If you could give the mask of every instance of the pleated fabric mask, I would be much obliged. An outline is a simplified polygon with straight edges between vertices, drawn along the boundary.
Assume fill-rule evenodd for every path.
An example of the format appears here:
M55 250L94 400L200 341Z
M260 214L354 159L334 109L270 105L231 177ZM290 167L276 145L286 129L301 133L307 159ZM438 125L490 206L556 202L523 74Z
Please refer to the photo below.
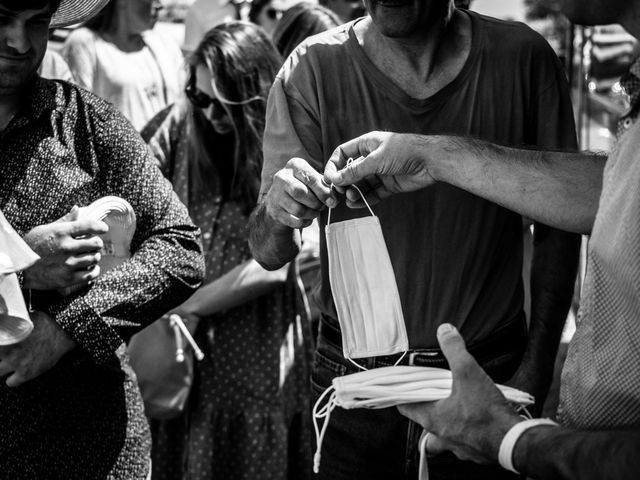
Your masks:
M353 219L331 224L331 209L325 231L328 259L330 285L342 333L343 355L347 358L362 358L406 352L409 347L407 334L396 280L379 221L367 203L371 216Z

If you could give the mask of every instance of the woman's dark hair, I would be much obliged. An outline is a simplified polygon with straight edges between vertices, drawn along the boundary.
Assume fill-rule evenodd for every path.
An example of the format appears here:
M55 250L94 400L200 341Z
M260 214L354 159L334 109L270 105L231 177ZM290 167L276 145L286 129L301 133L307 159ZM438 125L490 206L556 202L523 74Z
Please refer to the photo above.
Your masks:
M252 0L248 15L248 19L252 22L257 24L257 18L261 12L263 8L265 8L268 4L272 2L272 0Z
M304 2L295 5L286 11L278 23L273 34L273 40L281 55L286 58L300 43L308 37L328 30L338 26L342 23L335 13L326 7Z
M279 54L265 32L258 26L248 22L233 21L218 25L209 31L187 61L191 74L190 82L194 82L194 77L197 66L202 65L208 69L212 77L212 86L217 98L223 105L232 123L234 138L233 172L229 190L231 198L242 200L250 210L257 202L263 158L262 145L266 111L266 102L269 91L282 62ZM201 146L210 141L210 138L202 138L202 129L193 128L191 135L193 150L202 152ZM198 154L202 162L211 162L210 155ZM208 165L202 165L204 171Z
M104 8L96 15L83 24L84 26L95 32L105 32L113 30L115 28L116 16L116 11L117 0L110 0Z

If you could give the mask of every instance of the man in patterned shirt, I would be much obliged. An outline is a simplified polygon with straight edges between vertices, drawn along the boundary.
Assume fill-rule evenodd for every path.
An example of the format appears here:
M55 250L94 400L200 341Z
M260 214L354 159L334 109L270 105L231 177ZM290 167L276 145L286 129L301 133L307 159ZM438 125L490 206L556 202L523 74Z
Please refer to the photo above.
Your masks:
M151 154L131 125L113 107L89 93L68 83L41 79L36 72L45 52L49 27L80 23L104 6L106 0L4 0L0 2L0 208L10 223L41 258L33 267L25 271L21 281L33 309L34 332L17 345L0 347L0 474L0 478L23 479L144 479L148 476L150 440L138 387L128 362L124 342L137 331L192 294L204 274L198 230L152 160ZM99 277L100 235L108 229L104 223L78 220L72 212L74 205L85 206L106 195L120 196L131 204L137 216L137 228L131 244L132 259ZM74 284L82 288L64 298L56 291Z
M467 351L459 332L449 324L440 325L437 336L453 373L454 387L450 398L435 403L400 406L401 412L421 424L429 433L426 447L428 454L449 449L460 457L482 463L496 463L529 477L556 479L628 479L640 477L640 289L640 96L640 60L635 63L622 81L631 99L631 108L621 122L621 136L609 158L594 154L521 151L462 137L403 135L375 131L339 146L325 170L325 181L344 187L357 183L377 175L383 182L366 193L373 202L395 193L408 192L445 181L539 221L565 230L590 235L587 273L576 330L563 371L557 424L545 419L524 420L512 409ZM586 25L620 23L635 37L640 39L640 0L563 0L563 10L572 21ZM359 197L355 191L347 191L348 203L356 207ZM367 157L346 167L347 157Z

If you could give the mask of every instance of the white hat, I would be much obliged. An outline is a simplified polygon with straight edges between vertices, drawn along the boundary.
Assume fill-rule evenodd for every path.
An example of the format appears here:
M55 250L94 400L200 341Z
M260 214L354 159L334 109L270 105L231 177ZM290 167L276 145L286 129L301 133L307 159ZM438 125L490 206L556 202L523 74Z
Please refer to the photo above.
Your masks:
M61 0L60 4L51 19L50 28L55 28L64 27L84 22L88 20L100 11L110 0Z

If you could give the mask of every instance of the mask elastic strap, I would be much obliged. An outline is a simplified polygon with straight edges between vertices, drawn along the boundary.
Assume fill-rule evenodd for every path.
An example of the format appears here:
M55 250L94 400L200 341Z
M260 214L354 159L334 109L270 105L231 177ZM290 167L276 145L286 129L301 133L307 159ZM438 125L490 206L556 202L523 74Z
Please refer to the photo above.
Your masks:
M355 361L351 358L350 357L346 357L346 359L359 369L363 371L368 371L368 369Z
M354 184L355 185L350 185L357 190L364 202L366 206L371 214L371 216L375 216L375 215L371 207L359 187ZM327 224L330 224L331 218L331 214L332 208L329 208L328 215ZM346 165L347 167L351 165L351 164L355 160L351 157L348 158ZM334 187L333 182L330 186L330 187L332 191Z
M321 456L321 449L324 438L329 422L331 413L336 406L336 393L333 386L330 386L323 392L314 405L313 412L313 422L316 440L316 450L313 461L313 470L316 475L319 471ZM327 395L330 394L327 402L324 407L319 407ZM320 429L317 420L321 418L325 418L324 423Z
M425 429L422 434L419 441L419 477L418 475L419 480L429 480L427 453L426 451L429 434Z
M407 354L407 351L404 351L400 357L396 362L394 365L394 366L398 366Z

